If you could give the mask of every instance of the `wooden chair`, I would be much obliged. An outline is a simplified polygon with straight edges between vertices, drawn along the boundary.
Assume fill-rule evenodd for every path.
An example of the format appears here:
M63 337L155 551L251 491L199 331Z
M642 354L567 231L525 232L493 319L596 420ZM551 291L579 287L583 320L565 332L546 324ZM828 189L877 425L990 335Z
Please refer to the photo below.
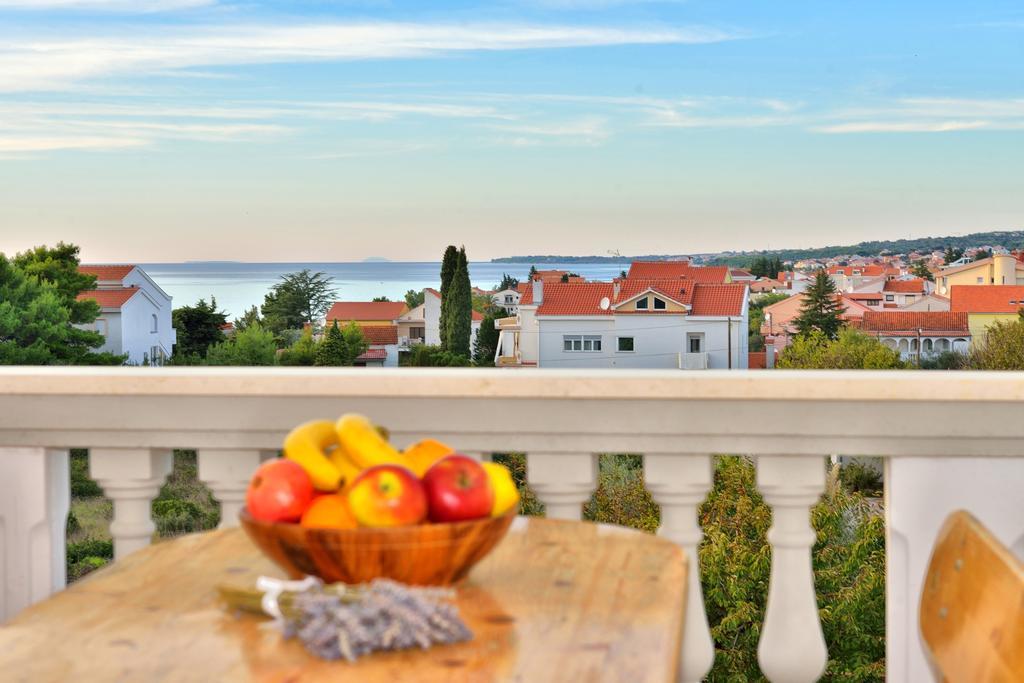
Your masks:
M931 558L920 602L920 628L937 679L951 683L1024 682L1024 565L967 511L956 511L949 516L938 536Z

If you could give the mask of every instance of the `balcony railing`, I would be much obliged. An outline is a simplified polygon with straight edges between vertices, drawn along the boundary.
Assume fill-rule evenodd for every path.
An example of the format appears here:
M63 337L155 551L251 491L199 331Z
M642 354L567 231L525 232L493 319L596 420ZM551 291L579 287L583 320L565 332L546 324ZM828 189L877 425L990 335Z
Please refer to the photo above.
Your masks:
M154 530L149 505L171 468L171 448L196 448L200 476L223 506L223 525L233 525L252 469L263 459L275 454L287 429L308 418L359 410L388 427L399 445L432 435L480 458L492 452L526 452L529 481L552 517L577 518L596 485L596 453L643 453L646 485L663 510L661 534L679 543L693 559L702 536L695 512L712 485L712 453L745 453L756 460L758 485L773 512L771 578L759 650L760 667L772 681L812 681L820 675L828 658L816 607L810 552L814 539L808 514L825 487L825 455L868 455L885 457L885 513L887 529L887 664L890 681L922 681L930 678L918 637L916 608L929 552L942 519L953 509L967 508L1019 553L1024 547L1024 375L936 372L706 372L521 370L409 369L7 368L0 371L0 615L10 616L64 586L64 530L69 502L67 449L90 448L90 471L113 502L115 555L119 558L149 543ZM680 680L698 681L714 659L697 572L691 572Z

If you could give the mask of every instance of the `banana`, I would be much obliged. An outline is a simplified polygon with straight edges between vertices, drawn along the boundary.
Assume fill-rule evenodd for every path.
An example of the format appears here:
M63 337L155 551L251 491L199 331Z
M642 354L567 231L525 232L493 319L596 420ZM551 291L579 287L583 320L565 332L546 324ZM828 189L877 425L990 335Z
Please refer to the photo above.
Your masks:
M335 491L341 486L343 476L338 467L328 459L327 450L338 445L338 436L331 421L324 420L316 420L299 425L290 432L284 442L285 457L299 464L308 474L315 488L322 491Z
M375 425L366 417L355 414L346 414L339 419L335 426L337 437L347 457L356 467L363 469L384 464L393 464L408 466L406 460L380 433Z
M348 455L343 446L339 444L328 456L329 460L339 471L342 475L343 480L342 487L346 487L360 474L361 470L352 460Z

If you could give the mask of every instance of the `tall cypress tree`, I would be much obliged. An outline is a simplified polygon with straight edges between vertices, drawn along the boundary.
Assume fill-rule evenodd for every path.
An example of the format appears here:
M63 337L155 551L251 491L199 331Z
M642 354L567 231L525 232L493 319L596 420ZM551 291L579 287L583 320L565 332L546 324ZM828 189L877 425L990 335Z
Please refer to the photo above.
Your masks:
M806 289L800 312L794 322L801 336L805 336L815 331L819 331L830 339L835 339L843 323L841 316L844 309L841 303L837 300L839 293L834 282L825 270L819 270L813 284Z
M457 267L449 291L447 312L447 318L442 320L443 325L447 328L447 350L467 357L471 355L470 343L472 318L472 296L467 257L464 247L458 251Z
M439 330L442 348L447 348L447 335L448 305L450 289L459 261L457 248L453 245L449 245L444 252L441 268L440 277L441 310Z

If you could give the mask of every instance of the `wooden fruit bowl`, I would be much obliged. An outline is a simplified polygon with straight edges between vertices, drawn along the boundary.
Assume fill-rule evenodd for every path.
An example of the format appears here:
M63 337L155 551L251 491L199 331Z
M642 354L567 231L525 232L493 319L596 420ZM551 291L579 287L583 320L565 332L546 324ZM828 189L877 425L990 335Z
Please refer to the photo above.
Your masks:
M305 528L299 525L255 520L244 508L239 516L242 527L264 554L293 578L314 575L327 582L362 583L382 577L413 585L449 585L462 579L472 567L490 552L505 535L515 516L515 507L502 517L451 523L425 524L384 528L324 529Z

